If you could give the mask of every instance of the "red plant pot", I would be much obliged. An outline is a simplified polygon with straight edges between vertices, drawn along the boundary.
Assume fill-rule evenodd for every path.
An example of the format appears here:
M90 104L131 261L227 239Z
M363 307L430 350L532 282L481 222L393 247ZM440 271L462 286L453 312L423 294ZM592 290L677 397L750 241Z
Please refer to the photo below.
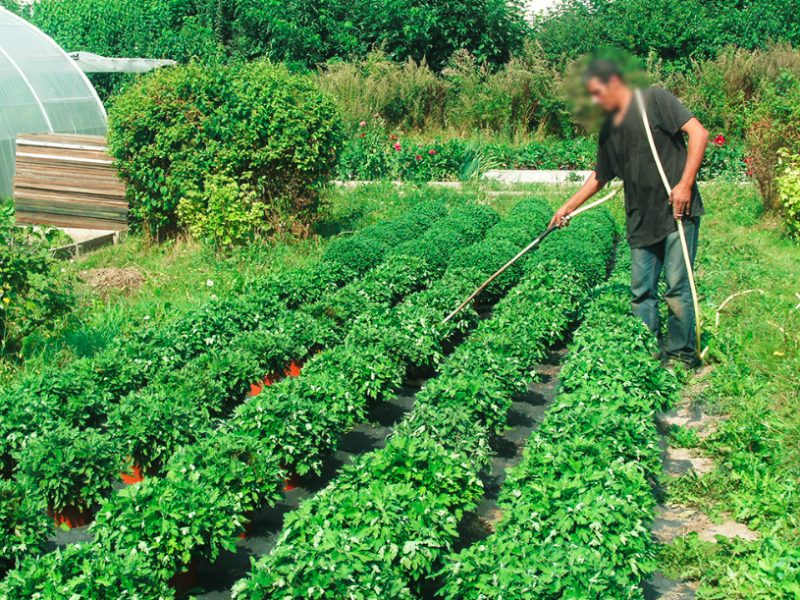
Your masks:
M297 362L293 360L288 367L285 372L286 376L293 377L298 377L301 373L301 365Z
M253 511L248 511L244 513L245 519L244 527L243 531L238 535L239 539L243 540L247 539L252 536L254 526L253 521Z
M179 571L169 579L168 584L178 594L185 594L190 590L197 587L198 577L197 559L192 559L183 571Z
M69 506L58 512L54 511L52 508L48 508L47 513L54 520L56 527L66 526L70 529L85 526L92 522L93 516L92 511L87 508L83 508L74 506Z
M121 480L128 485L133 485L141 482L144 478L141 468L137 464L132 464L128 472L120 473Z
M250 384L250 391L247 393L248 397L253 397L257 396L262 392L264 388L272 385L277 378L273 373L269 375L265 376L261 382L253 383Z
M290 491L296 489L300 484L300 476L293 469L289 467L285 467L284 469L286 476L284 479L284 486L283 491Z

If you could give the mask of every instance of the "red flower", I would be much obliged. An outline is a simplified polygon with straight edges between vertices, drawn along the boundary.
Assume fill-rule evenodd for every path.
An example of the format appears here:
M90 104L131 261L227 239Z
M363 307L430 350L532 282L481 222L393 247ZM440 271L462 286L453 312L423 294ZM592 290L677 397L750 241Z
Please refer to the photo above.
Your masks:
M400 151L402 148L401 144L398 142L394 144L393 147L395 150L396 151Z
M415 156L415 158L417 161L422 160L422 156L418 154L418 155Z
M435 149L430 149L428 152L428 154L432 156L438 153L437 152Z
M365 138L366 136L366 134L365 133L361 133L360 136L360 138Z
M395 140L397 139L397 135L395 134L390 134L389 137L390 140Z
M713 141L714 145L718 146L720 147L725 145L727 140L726 139L723 134L719 134L719 135L715 137Z

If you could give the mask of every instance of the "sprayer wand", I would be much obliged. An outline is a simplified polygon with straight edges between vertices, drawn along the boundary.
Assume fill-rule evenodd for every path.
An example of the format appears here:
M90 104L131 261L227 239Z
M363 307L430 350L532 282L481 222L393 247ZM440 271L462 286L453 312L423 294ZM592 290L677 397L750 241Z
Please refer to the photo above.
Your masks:
M541 234L485 281L465 300L443 320L442 325L448 322L459 313L498 277L514 264L538 245L555 230L560 227L557 225L551 225ZM619 186L608 194L595 201L578 208L569 215L563 219L561 225L566 225L571 219L580 214L601 205L615 196L621 188Z

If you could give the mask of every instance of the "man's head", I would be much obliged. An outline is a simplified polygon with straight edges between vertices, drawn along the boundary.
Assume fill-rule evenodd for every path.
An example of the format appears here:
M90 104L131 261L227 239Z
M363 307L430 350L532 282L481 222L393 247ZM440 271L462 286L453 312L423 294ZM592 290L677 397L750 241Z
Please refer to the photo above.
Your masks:
M619 65L614 61L602 59L596 59L590 63L584 72L583 79L586 88L593 100L605 111L611 113L621 108L623 101L629 92L623 73Z

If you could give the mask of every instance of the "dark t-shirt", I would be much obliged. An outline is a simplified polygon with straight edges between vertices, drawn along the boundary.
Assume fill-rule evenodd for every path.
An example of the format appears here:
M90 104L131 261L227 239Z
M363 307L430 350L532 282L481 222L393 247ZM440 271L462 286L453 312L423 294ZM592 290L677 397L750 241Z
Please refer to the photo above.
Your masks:
M638 104L634 97L620 125L615 125L611 115L605 123L599 137L597 162L595 170L598 180L605 182L618 176L624 183L628 243L637 249L655 244L677 230L672 210L648 142ZM693 117L692 113L687 109L669 92L660 88L643 89L644 101L657 149L670 185L674 186L680 181L688 156L687 147L681 127ZM705 213L696 183L692 190L690 216L699 216Z

